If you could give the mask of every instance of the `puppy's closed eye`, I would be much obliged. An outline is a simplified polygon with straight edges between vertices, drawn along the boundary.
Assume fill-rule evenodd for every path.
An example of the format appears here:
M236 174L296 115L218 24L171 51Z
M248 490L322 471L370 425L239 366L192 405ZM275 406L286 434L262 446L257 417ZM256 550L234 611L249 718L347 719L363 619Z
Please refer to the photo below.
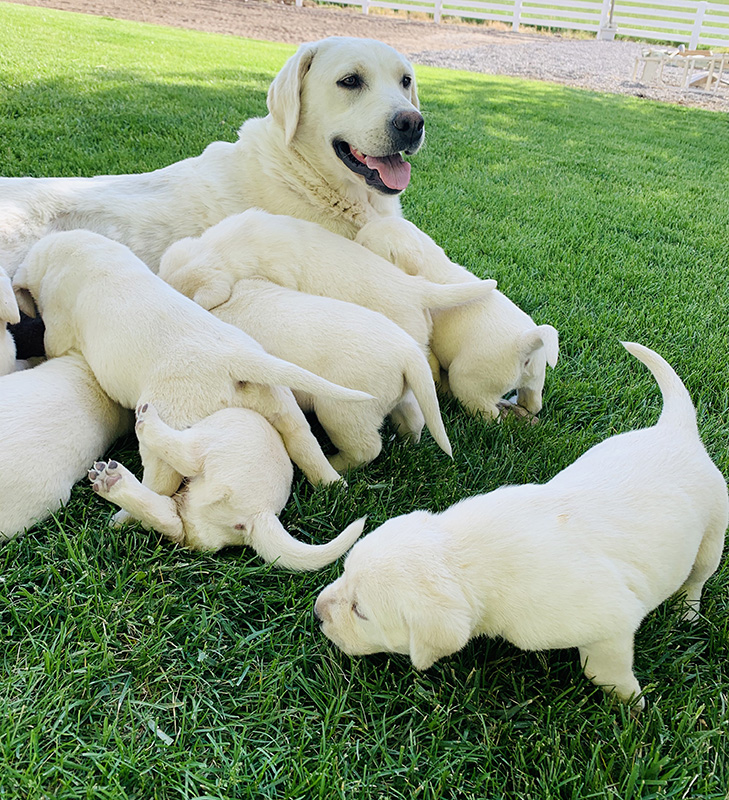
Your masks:
M352 611L358 618L366 621L369 618L364 614L362 613L357 604L357 602L353 602L351 608Z

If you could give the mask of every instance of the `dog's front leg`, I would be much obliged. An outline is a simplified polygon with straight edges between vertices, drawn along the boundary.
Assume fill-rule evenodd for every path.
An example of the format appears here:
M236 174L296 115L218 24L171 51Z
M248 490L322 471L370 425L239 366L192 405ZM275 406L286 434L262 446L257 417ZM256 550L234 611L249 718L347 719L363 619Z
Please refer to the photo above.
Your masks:
M156 530L177 543L184 543L184 528L175 502L171 497L161 496L141 484L131 472L118 462L95 462L93 469L89 470L89 477L94 491L111 502L119 506L131 517L140 521L146 528Z
M645 706L645 700L640 696L641 688L633 672L634 638L632 634L604 640L579 648L581 663L586 677L609 693L613 692L622 702L629 703L641 711Z

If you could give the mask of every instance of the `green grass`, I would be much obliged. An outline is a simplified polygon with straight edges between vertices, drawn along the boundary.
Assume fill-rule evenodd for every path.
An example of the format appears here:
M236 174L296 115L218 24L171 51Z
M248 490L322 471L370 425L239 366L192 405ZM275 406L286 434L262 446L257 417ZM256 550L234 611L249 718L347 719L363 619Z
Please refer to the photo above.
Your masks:
M294 575L264 565L246 549L206 555L188 553L135 526L121 534L107 526L113 509L79 484L66 510L0 550L0 799L377 798L535 798L727 798L729 571L726 563L707 585L703 619L693 628L679 624L680 607L669 602L648 617L637 636L636 670L650 704L638 721L582 678L574 651L524 653L500 641L479 640L420 675L400 655L347 659L320 635L311 613L315 595L341 568L341 563L315 574ZM298 476L283 521L321 542L365 512L369 528L413 508L443 509L456 500L509 482L544 481L604 437L656 421L660 397L647 371L618 345L620 339L636 340L660 350L681 373L698 407L700 427L709 451L725 474L729 474L729 372L726 286L729 263L728 127L726 115L518 80L418 68L428 135L403 201L406 215L437 239L454 259L498 280L502 289L541 323L550 322L562 332L561 362L548 376L542 423L535 427L486 425L445 400L444 414L456 457L450 462L426 435L418 447L394 442L390 430L382 457L349 477L349 489L314 490ZM265 89L292 48L0 3L0 175L68 175L147 170L196 153L214 139L232 140L245 117L265 113ZM131 438L114 446L112 453L139 469ZM28 454L28 480L41 466Z

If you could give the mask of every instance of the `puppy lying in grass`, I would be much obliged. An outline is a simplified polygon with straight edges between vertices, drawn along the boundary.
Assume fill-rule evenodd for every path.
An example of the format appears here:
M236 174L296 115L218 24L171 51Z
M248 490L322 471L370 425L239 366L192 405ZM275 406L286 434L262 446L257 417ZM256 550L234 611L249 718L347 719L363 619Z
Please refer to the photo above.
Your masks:
M17 366L16 361L16 348L14 339L7 328L7 324L16 324L20 322L20 314L13 290L11 282L6 272L0 266L0 376L16 371Z
M496 287L496 281L475 282L470 284L439 285L418 277L407 276L369 250L314 223L286 216L269 214L258 209L252 209L230 217L205 231L201 237L182 239L171 246L162 257L158 275L210 311L229 299L234 283L241 278L263 278L278 285L310 294L329 297L357 304L379 312L396 323L423 346L428 345L432 325L430 309L451 306L484 297Z
M386 415L391 414L401 434L419 440L425 418L435 440L448 455L453 454L440 415L438 400L429 365L422 349L404 330L380 313L348 302L301 293L260 279L239 280L233 288L231 298L211 312L223 321L241 328L272 354L303 367L335 383L366 392L373 396L372 400L355 404L298 391L294 393L304 410L313 410L338 452L328 460L339 472L368 463L379 455L382 445L379 431ZM194 294L203 284L195 284L189 272L184 288ZM207 270L201 270L201 280L207 276Z
M729 513L726 482L700 442L692 400L674 370L656 353L638 344L626 343L624 347L651 370L661 388L665 407L656 426L612 437L591 449L546 484L504 487L460 502L439 515L419 511L390 520L359 542L346 559L343 575L321 592L314 607L325 634L350 656L384 651L409 654L416 669L426 669L439 659L460 650L475 635L499 636L526 650L578 647L585 676L623 700L642 708L641 688L633 673L634 634L646 614L678 591L686 597L686 620L697 619L703 585L719 565ZM363 519L346 529L361 532Z
M246 545L251 547L267 562L275 561L277 566L298 570L318 569L330 563L349 549L358 536L358 532L343 533L325 545L310 545L292 538L281 525L278 516L290 496L293 472L292 465L279 434L260 414L245 408L231 408L220 410L182 431L174 430L163 422L151 404L144 404L137 411L136 431L141 445L186 479L182 488L171 497L159 495L140 483L130 471L115 461L97 462L88 474L94 490L129 513L133 517L177 543L195 550L217 550L229 545Z
M0 541L9 539L55 512L68 501L73 485L84 477L89 462L103 455L112 442L131 428L131 414L111 400L102 390L84 359L77 352L42 363L33 369L6 375L0 379Z
M153 403L169 424L178 429L186 428L224 407L245 407L258 411L277 428L291 457L313 483L340 480L322 452L288 386L344 399L371 399L369 395L339 387L303 369L269 355L256 341L235 327L221 322L153 274L127 247L90 231L71 231L48 235L34 245L14 278L14 285L29 314L34 312L26 293L33 297L46 324L45 345L50 357L78 349L85 357L103 389L121 405L132 410L142 403ZM170 495L178 489L183 476L143 446L139 449L144 467L143 484L162 495Z
M550 325L536 325L530 317L498 290L468 304L434 311L431 349L444 373L440 382L467 408L488 418L495 418L512 406L501 398L517 389L515 414L524 415L521 409L534 416L541 411L546 365L555 367L558 356L558 332ZM413 224L400 218L382 218L363 227L354 240L390 261L408 274L421 276L436 283L476 283L480 280L467 270L449 260L441 248Z

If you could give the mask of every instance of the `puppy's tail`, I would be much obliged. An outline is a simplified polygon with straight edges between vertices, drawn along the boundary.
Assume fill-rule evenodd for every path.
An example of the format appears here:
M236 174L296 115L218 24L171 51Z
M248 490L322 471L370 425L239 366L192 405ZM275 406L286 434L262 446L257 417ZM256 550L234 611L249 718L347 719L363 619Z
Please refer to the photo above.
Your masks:
M697 430L696 416L695 409L690 396L682 381L667 361L651 349L636 343L622 342L623 346L636 358L648 367L658 384L663 396L663 409L657 425L688 427Z
M338 385L299 366L273 356L262 350L260 353L247 352L241 357L239 365L234 364L231 373L234 380L269 385L279 385L306 392L314 395L349 401L373 400L372 395Z
M330 542L320 545L307 544L292 537L284 528L276 515L270 512L257 514L251 517L246 525L248 536L248 544L267 562L275 562L276 566L299 571L307 571L319 569L331 563L351 548L364 529L365 518L360 519L350 525Z
M439 284L426 281L426 287L424 295L424 306L432 309L445 308L484 298L490 294L497 286L497 282L491 278L487 280L476 280L459 283L447 284Z
M412 353L407 362L404 375L406 382L412 390L419 405L428 428L434 440L445 453L452 457L452 448L443 424L437 394L430 367L427 360L420 349L414 344Z

